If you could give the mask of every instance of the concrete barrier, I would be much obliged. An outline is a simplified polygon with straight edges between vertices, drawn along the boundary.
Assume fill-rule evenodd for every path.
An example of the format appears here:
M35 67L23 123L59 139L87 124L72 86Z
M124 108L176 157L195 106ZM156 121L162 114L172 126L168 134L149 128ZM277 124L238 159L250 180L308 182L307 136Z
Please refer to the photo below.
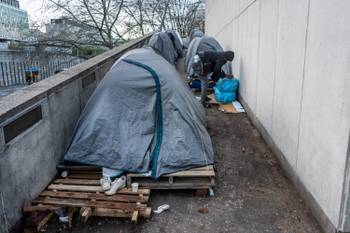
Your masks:
M113 49L40 82L34 84L1 99L0 112L0 232L7 232L15 226L22 216L22 207L38 195L48 184L56 174L56 165L60 162L69 142L76 123L84 106L100 81L116 60L127 51L144 45L151 35L150 34L138 39L134 40Z

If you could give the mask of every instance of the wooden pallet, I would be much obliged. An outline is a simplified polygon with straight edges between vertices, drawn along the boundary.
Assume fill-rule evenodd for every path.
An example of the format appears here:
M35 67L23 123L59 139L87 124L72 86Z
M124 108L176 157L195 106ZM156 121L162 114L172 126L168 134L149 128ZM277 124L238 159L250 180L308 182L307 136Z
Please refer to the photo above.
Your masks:
M203 190L207 190L215 185L215 172L212 165L208 166L174 173L165 175L160 177L159 179L155 180L142 174L132 173L127 174L127 186L131 188L131 184L135 182L139 183L139 187L143 188L156 189L188 189Z
M31 214L30 220L35 219L43 213L52 213L54 211L63 207L68 210L69 227L72 225L72 217L74 212L79 212L82 222L85 222L91 216L116 217L131 218L132 222L137 222L139 217L146 218L150 218L151 212L151 208L147 206L151 189L139 189L138 192L133 192L128 187L121 190L116 194L112 196L105 195L100 187L99 180L101 176L101 171L97 170L74 170L73 168L67 178L56 178L37 198L32 201L30 205L24 207L23 212ZM43 218L45 221L49 221L47 219Z

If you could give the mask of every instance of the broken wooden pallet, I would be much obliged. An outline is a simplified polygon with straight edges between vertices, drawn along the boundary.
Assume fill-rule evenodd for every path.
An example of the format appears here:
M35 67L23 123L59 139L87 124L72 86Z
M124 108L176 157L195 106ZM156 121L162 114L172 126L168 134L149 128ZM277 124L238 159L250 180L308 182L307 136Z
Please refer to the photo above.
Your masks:
M144 174L130 173L127 174L127 186L130 187L132 183L138 183L140 188L159 189L186 189L203 190L207 190L215 185L215 172L212 165L208 166L178 172L161 176L159 179L155 180L150 177L145 176Z
M134 192L130 189L126 188L119 190L117 194L110 196L105 195L100 187L99 180L101 176L101 171L76 170L72 169L67 178L56 178L37 198L32 201L30 205L24 207L23 210L26 213L30 213L33 218L41 212L54 211L65 207L68 211L68 217L70 227L71 225L73 212L79 212L81 221L84 222L91 216L116 217L131 218L132 221L137 222L138 217L149 218L151 214L151 208L147 206L150 193L150 189L139 189L138 192Z

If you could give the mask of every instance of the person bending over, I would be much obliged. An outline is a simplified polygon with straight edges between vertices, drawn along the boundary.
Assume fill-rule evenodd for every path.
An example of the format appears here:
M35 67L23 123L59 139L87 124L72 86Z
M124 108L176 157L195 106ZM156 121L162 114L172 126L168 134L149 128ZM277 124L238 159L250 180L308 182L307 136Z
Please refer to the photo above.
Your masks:
M225 74L222 68L227 62L233 61L234 56L234 52L230 51L221 52L205 51L203 52L199 52L194 56L192 68L193 68L194 76L199 77L201 81L201 98L200 100L203 105L206 106L206 100L209 83L210 78L214 83L218 81L220 77L225 77Z

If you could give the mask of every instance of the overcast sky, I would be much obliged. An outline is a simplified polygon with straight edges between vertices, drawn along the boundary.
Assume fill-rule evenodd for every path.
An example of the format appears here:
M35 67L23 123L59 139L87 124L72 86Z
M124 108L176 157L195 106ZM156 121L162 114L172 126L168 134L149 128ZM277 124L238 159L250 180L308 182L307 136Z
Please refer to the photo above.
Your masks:
M57 13L55 13L48 11L46 6L47 2L47 0L19 0L20 4L20 8L27 11L29 16L29 20L32 21L37 21L46 23L47 22L52 18L58 17Z

